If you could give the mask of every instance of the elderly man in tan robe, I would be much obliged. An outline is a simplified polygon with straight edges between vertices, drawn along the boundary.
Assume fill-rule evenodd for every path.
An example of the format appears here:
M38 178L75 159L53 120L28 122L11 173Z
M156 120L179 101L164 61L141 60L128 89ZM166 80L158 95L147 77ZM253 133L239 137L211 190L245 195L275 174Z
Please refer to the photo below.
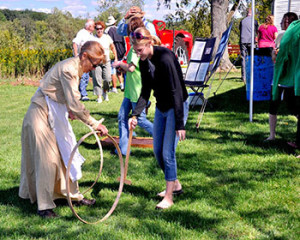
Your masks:
M45 217L53 217L57 216L53 210L56 206L54 200L60 198L66 198L66 181L70 181L70 186L72 199L83 205L92 205L96 201L85 199L79 190L78 182L66 179L66 169L61 157L56 138L49 122L49 110L46 99L65 105L69 115L79 119L104 135L108 133L106 127L92 117L80 101L80 94L78 90L79 81L81 76L84 72L88 72L95 68L98 64L105 62L104 50L100 44L91 40L83 45L79 56L67 59L58 63L48 71L40 82L40 86L31 100L30 106L24 118L22 130L22 149L21 172L21 178L19 192L20 197L26 199L30 199L31 203L37 202L38 208L38 215Z

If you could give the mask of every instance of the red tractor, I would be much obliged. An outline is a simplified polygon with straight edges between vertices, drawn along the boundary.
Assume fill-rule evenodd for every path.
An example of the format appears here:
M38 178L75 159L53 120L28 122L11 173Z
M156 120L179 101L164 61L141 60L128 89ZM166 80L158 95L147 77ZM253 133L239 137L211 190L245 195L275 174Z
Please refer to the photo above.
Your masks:
M179 62L181 66L186 67L191 56L192 49L193 45L193 39L192 34L183 30L171 30L165 29L167 24L163 21L159 20L153 20L153 23L155 27L157 36L159 37L162 43L162 46L164 46L173 51L177 57ZM130 48L129 39L130 38L126 37L127 48L127 52L128 52Z
M162 45L173 51L177 57L180 64L180 65L187 66L188 64L189 58L190 60L193 44L193 39L192 34L183 30L170 30L166 29L166 24L164 21L158 20L154 20L153 23L155 27L157 35L160 39L162 43Z

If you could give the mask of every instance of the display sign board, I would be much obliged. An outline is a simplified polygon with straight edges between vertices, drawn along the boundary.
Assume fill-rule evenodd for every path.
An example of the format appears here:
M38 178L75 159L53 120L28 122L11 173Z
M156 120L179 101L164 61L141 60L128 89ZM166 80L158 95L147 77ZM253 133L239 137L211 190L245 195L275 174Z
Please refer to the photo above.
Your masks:
M186 85L201 85L204 83L209 67L212 56L213 51L216 38L206 39L196 38L193 47L189 65L186 73L185 80Z

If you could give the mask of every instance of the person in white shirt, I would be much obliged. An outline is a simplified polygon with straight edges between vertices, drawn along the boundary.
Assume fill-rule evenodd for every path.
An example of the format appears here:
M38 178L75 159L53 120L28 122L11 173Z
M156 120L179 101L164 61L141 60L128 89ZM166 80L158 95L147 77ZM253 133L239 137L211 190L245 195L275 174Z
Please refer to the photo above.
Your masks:
M73 53L75 57L79 55L81 48L84 44L85 42L94 40L94 38L92 34L95 28L95 24L94 20L90 19L89 18L85 24L85 27L78 32L76 36L73 40ZM87 101L89 100L88 95L86 90L89 80L89 73L84 73L81 78L79 86L79 90L81 95L81 100L83 101Z
M114 56L114 61L118 61L117 53L112 39L109 35L104 33L105 28L106 26L104 22L103 21L99 21L95 23L96 35L96 36L95 40L99 42L102 46L104 48L106 59L106 63L101 65L97 66L95 70L92 71L93 82L94 90L94 94L97 95L97 102L100 103L102 102L102 94L105 101L109 101L108 95L109 85L111 81L111 71L110 50L111 50Z

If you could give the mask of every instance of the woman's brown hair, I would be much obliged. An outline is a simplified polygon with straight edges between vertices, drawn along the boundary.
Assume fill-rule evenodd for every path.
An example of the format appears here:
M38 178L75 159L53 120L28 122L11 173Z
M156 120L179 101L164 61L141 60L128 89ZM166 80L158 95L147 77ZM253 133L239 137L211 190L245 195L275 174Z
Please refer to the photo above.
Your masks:
M272 15L268 15L270 16L267 16L265 20L264 26L266 29L268 25L274 25L274 16Z
M132 31L133 33L137 28L141 27L145 27L144 23L142 19L143 18L137 17L132 17L131 19L130 17L128 24L127 31L128 37Z
M82 47L79 56L81 58L83 53L86 52L89 58L90 57L92 59L99 60L99 65L100 63L102 64L106 63L106 59L103 47L102 48L101 44L95 41L87 41Z

